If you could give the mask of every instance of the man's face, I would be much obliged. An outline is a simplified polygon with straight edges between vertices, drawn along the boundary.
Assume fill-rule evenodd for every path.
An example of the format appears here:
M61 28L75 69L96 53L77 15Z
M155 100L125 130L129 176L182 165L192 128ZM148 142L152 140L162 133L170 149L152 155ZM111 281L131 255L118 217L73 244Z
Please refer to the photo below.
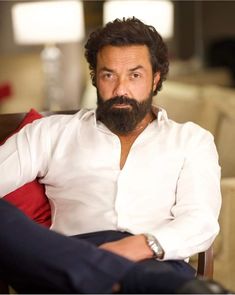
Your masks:
M153 76L148 48L144 45L134 45L130 46L123 46L119 47L115 46L107 46L101 49L97 57L96 84L97 85L98 99L97 118L107 125L112 131L124 134L131 132L150 110L152 101L152 91L156 88L159 78L159 73Z

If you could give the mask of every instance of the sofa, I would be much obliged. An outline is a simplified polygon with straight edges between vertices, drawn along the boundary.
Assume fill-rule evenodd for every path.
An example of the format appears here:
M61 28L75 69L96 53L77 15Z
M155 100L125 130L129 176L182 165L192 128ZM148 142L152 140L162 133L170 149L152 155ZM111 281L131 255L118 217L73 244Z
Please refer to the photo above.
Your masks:
M201 85L191 84L175 81L166 81L161 92L154 99L154 104L162 107L168 110L169 117L179 122L192 121L200 125L208 130L214 135L215 143L217 147L221 169L221 175L222 207L219 220L221 229L219 234L214 243L214 278L231 290L235 290L235 238L233 235L233 229L235 226L235 218L233 214L235 213L235 89L212 85Z

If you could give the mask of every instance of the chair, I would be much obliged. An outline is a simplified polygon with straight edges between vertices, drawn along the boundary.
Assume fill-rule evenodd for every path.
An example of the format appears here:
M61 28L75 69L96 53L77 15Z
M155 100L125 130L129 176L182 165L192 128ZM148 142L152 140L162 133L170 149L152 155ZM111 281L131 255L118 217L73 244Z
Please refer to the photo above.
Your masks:
M27 113L15 113L13 114L1 114L0 117L0 142L16 129L26 114ZM213 277L213 249L212 245L209 249L204 252L199 253L198 256L197 267L196 265L197 271L197 276L200 276L204 278L212 279ZM74 111L59 111L53 112L47 111L49 112L41 112L42 116L47 116L55 114L72 114L76 112ZM0 294L8 294L9 292L9 287L4 281L0 280Z
M202 113L203 105L203 101L201 97L201 88L197 85L192 85L174 81L165 81L162 91L159 92L158 95L153 98L153 104L161 107L166 110L169 118L179 123L183 123L186 122L191 121L198 124L200 122L200 118Z
M213 257L213 246L210 246L207 250L198 254L197 274L197 276L201 276L202 278L209 279L213 279L213 272L214 268Z

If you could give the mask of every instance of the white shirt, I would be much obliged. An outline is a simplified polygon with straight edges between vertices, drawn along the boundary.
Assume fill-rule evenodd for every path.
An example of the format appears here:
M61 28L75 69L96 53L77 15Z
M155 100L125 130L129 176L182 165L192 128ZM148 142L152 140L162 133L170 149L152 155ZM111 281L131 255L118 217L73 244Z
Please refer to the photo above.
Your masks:
M28 125L15 135L10 138L0 149L0 197L40 176L40 182L46 185L46 193L52 206L52 230L68 235L105 230L113 230L128 231L135 234L148 232L156 236L165 251L164 259L183 259L208 248L219 231L218 216L221 204L220 181L220 168L218 164L218 157L212 135L207 131L192 123L179 124L167 118L166 112L162 109L158 114L158 119L154 121L141 133L132 146L124 167L120 171L120 161L121 147L119 138L100 122L96 122L95 111L82 110L74 115L58 115L44 118Z

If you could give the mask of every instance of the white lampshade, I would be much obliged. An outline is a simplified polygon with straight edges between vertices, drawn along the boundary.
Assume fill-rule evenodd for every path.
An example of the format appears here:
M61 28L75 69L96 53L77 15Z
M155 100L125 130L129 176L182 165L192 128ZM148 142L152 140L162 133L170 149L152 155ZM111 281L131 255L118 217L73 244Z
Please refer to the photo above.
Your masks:
M148 25L154 26L156 30L160 33L163 38L169 38L173 36L173 3L168 0L124 0L107 0L104 4L104 9L103 20L104 24L117 18L130 17L135 16Z
M66 1L46 1L26 3L26 2L13 5L12 11L12 15L14 34L15 41L20 44L38 44L55 43L74 42L82 40L84 36L84 20L83 5L81 1L76 1L68 0Z

